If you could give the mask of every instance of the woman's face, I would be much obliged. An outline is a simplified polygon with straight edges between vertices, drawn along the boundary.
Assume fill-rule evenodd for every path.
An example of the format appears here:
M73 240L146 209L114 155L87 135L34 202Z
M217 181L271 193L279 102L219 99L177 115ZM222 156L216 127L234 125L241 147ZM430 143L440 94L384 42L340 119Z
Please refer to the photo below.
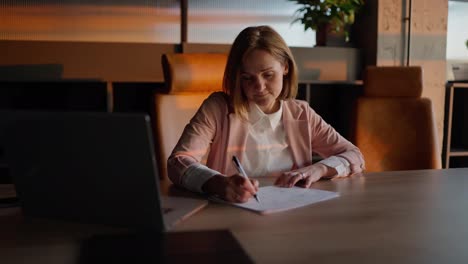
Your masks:
M283 88L283 76L287 74L288 68L267 52L259 49L255 49L245 55L243 61L240 75L241 83L241 87L249 102L253 102L257 104L263 112L267 114L275 112L279 109L279 103L277 99Z

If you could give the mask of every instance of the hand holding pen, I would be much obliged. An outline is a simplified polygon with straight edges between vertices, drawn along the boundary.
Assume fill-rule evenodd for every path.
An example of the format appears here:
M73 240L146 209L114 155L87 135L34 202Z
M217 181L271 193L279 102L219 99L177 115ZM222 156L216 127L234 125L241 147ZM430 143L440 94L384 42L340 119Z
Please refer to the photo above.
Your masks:
M233 160L234 165L241 176L242 176L247 179L247 180L251 185L250 179L248 179L247 175L240 162L236 156L233 156L232 160ZM257 194L253 194L254 198L259 202L259 200Z

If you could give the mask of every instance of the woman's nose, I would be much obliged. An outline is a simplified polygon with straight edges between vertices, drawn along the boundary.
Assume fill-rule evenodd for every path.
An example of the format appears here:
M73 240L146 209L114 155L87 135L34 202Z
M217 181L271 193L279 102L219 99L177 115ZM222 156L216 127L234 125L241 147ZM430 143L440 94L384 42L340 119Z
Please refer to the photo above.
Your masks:
M264 87L264 80L261 79L263 78L256 78L255 81L254 86L256 90L262 90Z

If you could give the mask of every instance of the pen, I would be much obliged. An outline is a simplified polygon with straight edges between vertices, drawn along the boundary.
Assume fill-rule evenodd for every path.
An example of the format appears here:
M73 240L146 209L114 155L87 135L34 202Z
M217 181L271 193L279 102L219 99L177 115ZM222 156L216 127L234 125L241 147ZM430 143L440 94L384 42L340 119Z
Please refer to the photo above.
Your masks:
M236 156L233 156L232 160L238 172L244 177L248 180L249 180L246 173L245 172L240 162ZM258 200L257 194L254 194L254 197L257 201L259 204L259 198Z

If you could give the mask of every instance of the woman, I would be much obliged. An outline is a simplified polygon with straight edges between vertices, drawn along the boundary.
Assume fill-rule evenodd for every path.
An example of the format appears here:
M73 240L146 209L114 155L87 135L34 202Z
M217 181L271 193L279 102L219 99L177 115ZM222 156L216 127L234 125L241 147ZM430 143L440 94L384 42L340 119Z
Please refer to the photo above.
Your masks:
M187 126L168 160L168 174L172 182L193 191L216 195L230 202L246 202L258 191L258 181L246 178L239 174L232 162L232 156L238 157L249 177L276 176L276 185L284 187L301 186L308 189L313 182L325 177L342 177L361 172L364 167L364 161L359 149L340 135L317 114L312 110L307 102L294 99L297 93L297 67L291 52L286 43L278 33L268 26L258 26L245 28L236 38L229 53L223 81L224 92L215 92L205 100ZM312 152L325 158L320 162L312 163Z

